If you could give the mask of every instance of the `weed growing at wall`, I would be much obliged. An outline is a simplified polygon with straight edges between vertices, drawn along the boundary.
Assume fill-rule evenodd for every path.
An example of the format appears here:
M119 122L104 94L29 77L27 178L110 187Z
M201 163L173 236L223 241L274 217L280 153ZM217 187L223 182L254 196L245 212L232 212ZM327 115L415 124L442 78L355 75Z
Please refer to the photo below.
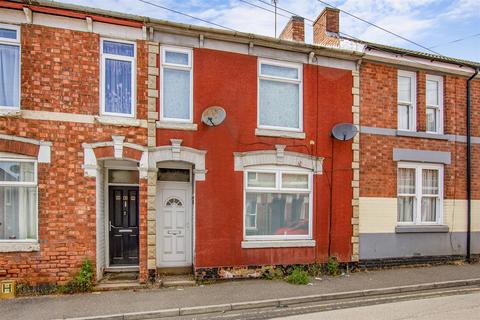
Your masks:
M299 285L304 285L308 284L310 279L308 273L300 267L295 267L291 273L284 279L289 283Z

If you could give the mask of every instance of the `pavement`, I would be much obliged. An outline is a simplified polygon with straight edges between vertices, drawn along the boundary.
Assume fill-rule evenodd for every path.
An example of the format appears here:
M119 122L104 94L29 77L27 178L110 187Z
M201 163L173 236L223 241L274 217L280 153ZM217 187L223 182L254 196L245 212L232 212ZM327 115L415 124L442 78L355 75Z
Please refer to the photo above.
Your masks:
M282 317L283 320L315 320L319 319L326 320L340 320L344 319L367 320L404 320L408 319L425 320L440 320L463 319L480 319L480 293L471 293L473 294L458 295L417 300L407 301L353 308L299 315L288 317Z
M252 280L217 282L212 284L193 287L135 290L129 291L100 292L85 294L27 297L0 301L0 319L56 319L153 311L163 309L204 306L296 297L395 287L440 282L480 278L480 264L450 265L416 268L408 268L373 271L363 271L336 277L322 277L318 279L312 279L311 284L303 286L292 285L280 280Z

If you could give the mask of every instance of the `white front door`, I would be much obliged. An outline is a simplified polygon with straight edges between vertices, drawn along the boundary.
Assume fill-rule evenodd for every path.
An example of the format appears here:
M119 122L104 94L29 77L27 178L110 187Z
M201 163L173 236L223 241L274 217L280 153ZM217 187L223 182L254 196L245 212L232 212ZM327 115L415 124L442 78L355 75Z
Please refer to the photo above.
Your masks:
M192 207L191 184L184 182L158 182L157 197L157 263L158 267L180 267L192 265Z

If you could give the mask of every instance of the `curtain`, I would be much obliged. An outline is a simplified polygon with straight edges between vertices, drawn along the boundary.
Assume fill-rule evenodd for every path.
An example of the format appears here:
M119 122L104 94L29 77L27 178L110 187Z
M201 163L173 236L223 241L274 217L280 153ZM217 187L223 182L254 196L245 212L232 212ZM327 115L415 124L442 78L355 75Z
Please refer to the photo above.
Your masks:
M259 117L260 125L291 128L299 128L299 84L275 81L267 80L260 80L259 93Z
M190 73L191 71L171 69L164 68L163 77L164 77L163 84L163 101L162 107L163 117L168 118L186 120L190 120Z
M17 46L0 44L0 106L19 107L19 80L20 74L19 47Z
M125 114L131 114L132 109L132 63L128 61L124 61L109 59L105 59L105 73L105 111L107 112Z
M436 170L424 169L422 172L422 195L423 193L422 202L422 209L421 216L422 222L436 222L436 216L439 190L438 189L438 171Z
M409 168L399 168L398 171L397 183L398 201L398 206L397 218L399 222L413 222L415 203L415 169Z

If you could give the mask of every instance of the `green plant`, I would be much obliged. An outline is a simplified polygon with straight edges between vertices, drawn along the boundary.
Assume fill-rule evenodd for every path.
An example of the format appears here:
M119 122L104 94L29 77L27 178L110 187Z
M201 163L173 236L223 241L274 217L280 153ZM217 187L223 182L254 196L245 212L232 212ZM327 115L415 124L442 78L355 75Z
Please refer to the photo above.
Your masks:
M338 262L336 257L329 257L326 267L327 271L328 274L334 276L338 275L340 273L339 266L339 262Z
M77 276L66 284L66 285L59 287L59 293L71 293L86 292L91 291L93 285L94 273L92 265L89 260L85 259Z
M262 279L270 280L279 279L283 279L284 275L284 273L281 267L271 266L264 266L263 268L262 266L261 275Z
M316 277L321 276L323 273L325 268L324 267L322 264L312 264L308 266L308 272L311 276Z
M293 270L285 279L288 283L299 285L305 285L309 283L309 276L307 272L306 271L299 267L295 267Z

